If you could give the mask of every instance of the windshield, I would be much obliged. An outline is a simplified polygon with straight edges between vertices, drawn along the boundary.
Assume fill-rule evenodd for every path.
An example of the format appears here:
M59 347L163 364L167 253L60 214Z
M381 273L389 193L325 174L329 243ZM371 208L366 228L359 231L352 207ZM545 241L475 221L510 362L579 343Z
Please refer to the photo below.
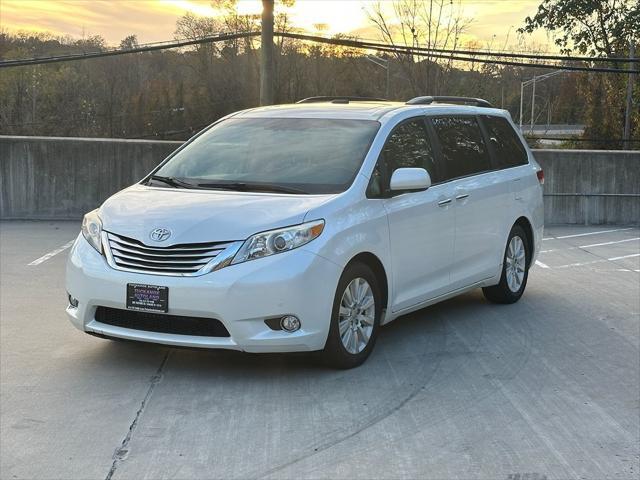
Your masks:
M215 125L179 152L149 178L149 184L174 188L206 188L251 191L276 191L288 193L337 193L345 190L350 186L379 127L379 122L363 120L279 118L232 118Z

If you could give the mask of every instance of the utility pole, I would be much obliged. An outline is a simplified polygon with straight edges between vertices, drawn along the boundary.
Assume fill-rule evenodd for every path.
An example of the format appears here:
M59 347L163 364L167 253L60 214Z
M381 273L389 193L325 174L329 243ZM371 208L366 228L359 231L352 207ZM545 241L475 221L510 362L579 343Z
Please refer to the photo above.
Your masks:
M274 45L273 41L274 21L274 0L262 0L263 6L261 24L261 58L260 81L260 105L270 105L274 103Z
M623 140L625 149L629 147L629 141L631 137L631 119L633 108L633 96L634 74L629 73L628 80L626 103L626 107ZM630 60L633 60L635 55L635 44L633 38L629 44L629 56ZM633 66L633 65L630 61L630 65Z

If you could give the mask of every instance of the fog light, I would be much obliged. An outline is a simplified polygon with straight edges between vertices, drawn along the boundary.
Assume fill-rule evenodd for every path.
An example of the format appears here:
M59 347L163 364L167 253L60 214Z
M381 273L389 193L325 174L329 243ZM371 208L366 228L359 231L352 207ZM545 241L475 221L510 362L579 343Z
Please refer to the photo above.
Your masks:
M77 308L78 306L78 300L69 294L68 295L68 301L70 306L74 308Z
M280 324L282 329L288 332L294 332L299 329L301 325L300 321L297 317L290 315L282 317Z

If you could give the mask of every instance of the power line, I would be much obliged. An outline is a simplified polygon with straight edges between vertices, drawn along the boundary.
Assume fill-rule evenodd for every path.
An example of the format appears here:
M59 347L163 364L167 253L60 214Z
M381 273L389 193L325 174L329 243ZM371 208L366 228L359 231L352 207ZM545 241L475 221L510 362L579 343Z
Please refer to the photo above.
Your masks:
M492 50L472 50L450 49L431 47L417 47L404 44L383 44L370 39L353 39L359 43L398 48L403 48L418 51L479 56L538 59L564 61L602 62L609 63L640 63L640 58L616 57L574 56L541 54L522 51ZM255 30L254 32L220 33L211 36L201 37L197 39L173 41L169 40L145 43L129 49L112 49L108 51L110 55L133 53L156 50L176 48L195 44L229 40L254 36L259 36L261 32ZM71 60L75 58L86 58L90 55L100 55L108 52L103 51L59 56ZM40 58L9 60L0 63L12 64L17 66L17 62L36 60L40 60ZM304 35L305 36L316 41L331 40L331 38L308 34ZM293 35L303 35L285 32L274 32L274 36L279 36L292 38ZM42 59L51 57L43 57Z
M120 55L177 48L204 43L213 43L251 37L260 35L260 32L239 32L241 33L222 34L190 40L157 42L127 49L115 49L103 51L35 58L26 59L8 60L0 62L0 68L61 62Z
M525 53L510 51L496 50L492 51L486 50L472 50L450 49L431 47L416 47L403 44L385 44L387 45L399 48L405 48L417 51L454 54L460 54L476 56L534 59L565 61L597 62L616 63L640 63L640 58L616 57L571 56L555 55L545 54ZM381 45L380 43L369 39L362 39L358 41L364 44ZM328 39L326 37L306 35L315 39Z
M612 60L607 57L581 57L569 55L561 55L546 53L550 51L545 48L544 50L538 50L534 48L493 48L490 46L487 47L470 50L475 53L479 52L483 52L491 56L501 56L500 54L506 53L511 54L523 54L530 55L535 58L542 58L558 56L560 60L576 60L582 58L589 59L593 61L601 61L606 62ZM365 42L378 42L381 40L373 38L360 36L354 37ZM629 63L628 57L611 57L615 62L617 58L622 63ZM309 30L305 30L304 32L311 35L312 34ZM404 43L400 44L400 46L411 46ZM632 60L632 64L636 62L636 60ZM430 47L421 47L427 49ZM492 2L496 0L488 0Z
M440 52L430 53L434 50L379 43L354 40L332 38L310 35L282 32L274 32L274 36L348 47L397 54L404 54L432 58L439 58L458 61L493 64L531 68L559 69L573 71L626 74L631 73L640 73L640 70L636 70L596 67L588 67L568 65L517 62L505 60L495 60L471 57L464 51L450 50L456 54L447 54ZM51 63L143 52L176 48L198 44L211 43L258 36L261 32L240 32L231 34L222 34L190 40L168 42L141 46L129 49L117 49L106 51L28 59L8 60L0 62L0 68ZM503 53L495 56L503 56Z
M640 70L634 70L598 67L584 67L580 66L537 63L532 63L516 62L505 60L493 60L440 53L431 53L411 47L404 47L394 46L387 44L371 42L363 42L354 40L338 39L291 33L278 33L277 35L283 37L341 46L346 46L354 48L369 49L382 52L407 54L424 57L448 59L453 60L480 63L494 64L532 68L538 68L589 72L612 73L640 73Z

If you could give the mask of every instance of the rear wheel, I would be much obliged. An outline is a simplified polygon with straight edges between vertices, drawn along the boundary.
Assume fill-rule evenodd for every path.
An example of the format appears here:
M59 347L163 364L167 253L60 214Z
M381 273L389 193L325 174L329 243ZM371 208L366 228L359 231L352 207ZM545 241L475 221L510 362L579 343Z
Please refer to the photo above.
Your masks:
M334 299L330 329L323 355L326 362L332 366L346 369L361 365L369 355L374 346L377 335L382 308L380 291L377 280L372 270L364 264L357 263L347 267L340 278Z
M523 228L518 225L514 225L509 236L503 260L503 265L500 283L497 285L483 288L483 294L489 301L506 304L515 303L523 294L528 278L529 265L531 257L531 252L527 236Z

